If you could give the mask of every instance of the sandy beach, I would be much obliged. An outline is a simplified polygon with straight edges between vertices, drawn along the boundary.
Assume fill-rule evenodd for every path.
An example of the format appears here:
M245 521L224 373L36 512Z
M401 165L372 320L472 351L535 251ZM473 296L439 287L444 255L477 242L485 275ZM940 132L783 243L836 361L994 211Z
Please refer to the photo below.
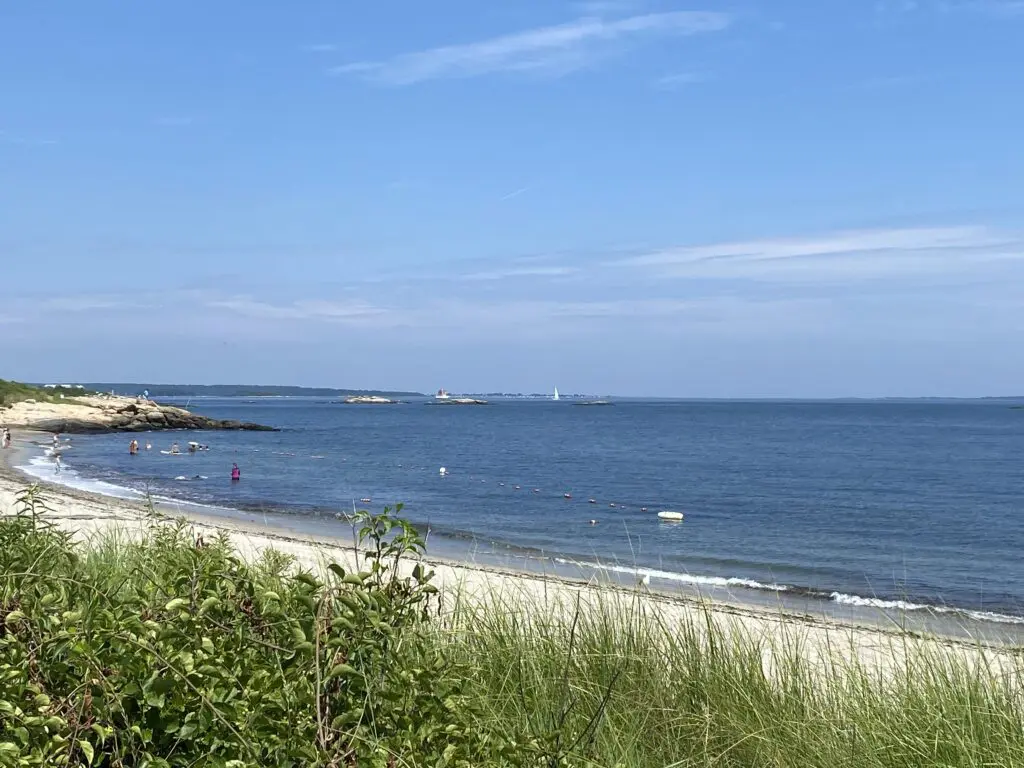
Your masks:
M642 587L632 589L550 575L524 573L506 569L427 558L443 596L468 601L500 600L503 605L536 617L568 616L577 604L582 607L615 604L631 604L669 624L699 626L710 621L730 633L737 632L763 641L766 663L770 665L774 649L797 648L810 663L835 668L854 663L883 672L902 669L917 654L939 652L1008 671L1015 668L1019 649L951 638L928 637L888 628L845 623L773 609L710 602L651 592ZM357 557L351 534L331 537L296 534L256 522L226 519L207 515L195 508L159 502L154 509L162 516L187 519L197 536L227 535L241 556L250 560L269 548L291 555L303 567L318 569L333 561L352 568ZM152 524L152 511L147 504L89 493L54 484L42 484L48 519L87 542L94 537L138 535ZM9 466L14 450L4 451L0 477L0 514L13 514L16 495L35 481Z

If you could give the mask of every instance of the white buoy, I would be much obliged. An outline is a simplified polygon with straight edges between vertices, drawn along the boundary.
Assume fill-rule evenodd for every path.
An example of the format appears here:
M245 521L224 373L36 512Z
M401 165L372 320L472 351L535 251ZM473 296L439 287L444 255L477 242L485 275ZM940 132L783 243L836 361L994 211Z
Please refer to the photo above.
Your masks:
M640 585L645 587L649 586L651 578L649 574L644 574L640 581Z
M439 473L442 477L447 475L447 471L446 467L442 466L439 470Z
M683 513L679 512L666 510L658 512L658 517L663 520L677 522L683 521L684 517Z

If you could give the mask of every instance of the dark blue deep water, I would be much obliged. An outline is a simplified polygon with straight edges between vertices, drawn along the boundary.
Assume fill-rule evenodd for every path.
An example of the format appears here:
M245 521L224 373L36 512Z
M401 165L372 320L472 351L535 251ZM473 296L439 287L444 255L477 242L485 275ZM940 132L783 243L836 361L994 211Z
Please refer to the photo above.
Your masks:
M153 450L130 458L127 435L73 437L74 450L64 457L78 483L94 480L216 506L279 510L334 522L333 512L405 502L404 516L430 529L431 547L463 546L548 560L600 562L624 572L649 571L656 585L703 585L762 593L810 596L841 605L957 607L957 615L1005 622L1024 615L1024 412L1001 402L915 403L620 402L608 407L584 407L571 402L495 401L486 406L438 406L419 402L390 406L352 406L307 399L192 400L191 410L218 417L257 421L282 428L278 433L153 433ZM158 451L192 439L210 444L210 452L175 458ZM683 510L683 524L659 523L657 510ZM243 481L232 486L228 475L237 460Z

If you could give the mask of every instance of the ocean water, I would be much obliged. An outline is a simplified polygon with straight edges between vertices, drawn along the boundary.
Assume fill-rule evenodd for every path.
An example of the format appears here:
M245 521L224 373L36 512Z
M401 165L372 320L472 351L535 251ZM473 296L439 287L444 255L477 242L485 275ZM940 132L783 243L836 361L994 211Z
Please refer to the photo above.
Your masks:
M703 592L804 609L810 604L837 615L879 613L1024 630L1024 413L1003 402L619 402L609 407L585 407L570 401L493 401L489 406L442 406L420 402L389 406L352 406L311 399L193 399L190 408L205 415L255 421L281 427L278 433L155 433L139 437L154 448L129 457L129 435L74 436L59 478L46 458L35 456L26 466L38 476L116 495L150 494L223 508L265 512L281 519L348 530L334 513L404 503L403 515L428 531L431 552L614 578L627 583L648 575L652 588ZM211 445L208 452L171 457L158 452L193 439ZM683 523L662 523L655 514L665 508L685 512ZM241 466L242 482L229 482L232 462Z

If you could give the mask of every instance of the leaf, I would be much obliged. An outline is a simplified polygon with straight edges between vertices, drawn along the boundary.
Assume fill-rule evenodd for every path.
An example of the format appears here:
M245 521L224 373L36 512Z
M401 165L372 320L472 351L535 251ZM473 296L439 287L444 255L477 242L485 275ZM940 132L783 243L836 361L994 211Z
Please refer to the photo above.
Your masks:
M328 680L344 675L345 676L354 676L358 674L357 670L348 664L341 663L333 666L326 678Z
M221 602L218 596L212 596L205 599L201 605L198 614L203 615L210 610L215 607Z
M92 744L85 740L79 740L78 745L86 759L88 765L92 765L94 757L94 749Z
M449 763L454 756L457 750L457 746L454 744L449 744L444 750L442 754L442 762L446 764Z
M328 569L338 577L344 579L345 575L346 575L344 570L341 566L336 563L332 563L328 565Z
M178 611L188 604L188 600L185 598L174 598L165 605L164 610L169 612Z
M15 627L26 617L25 613L19 610L14 610L7 614L5 620L5 624L9 627Z

